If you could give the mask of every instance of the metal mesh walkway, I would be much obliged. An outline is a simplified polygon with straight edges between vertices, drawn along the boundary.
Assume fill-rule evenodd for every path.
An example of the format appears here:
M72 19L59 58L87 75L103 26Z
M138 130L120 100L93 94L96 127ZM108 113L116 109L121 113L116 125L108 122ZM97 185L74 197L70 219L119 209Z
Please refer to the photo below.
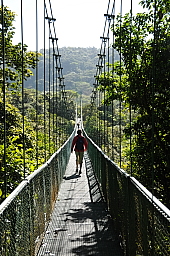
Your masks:
M39 251L38 256L49 255L60 255L64 256L69 255L77 255L86 256L90 255L111 256L111 255L116 256L122 255L118 240L113 232L112 222L106 209L99 189L93 173L87 152L85 155L85 162L84 162L81 176L75 174L75 154L73 153L70 158L63 181L60 187L60 189L53 213L51 217L51 220L46 231L44 239Z

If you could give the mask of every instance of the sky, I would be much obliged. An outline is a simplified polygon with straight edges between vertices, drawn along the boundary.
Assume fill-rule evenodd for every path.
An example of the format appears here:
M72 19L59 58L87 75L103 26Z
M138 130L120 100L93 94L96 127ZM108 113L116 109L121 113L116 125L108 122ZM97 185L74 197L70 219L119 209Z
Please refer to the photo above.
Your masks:
M56 35L58 39L58 44L59 48L64 47L93 47L100 48L101 42L100 38L103 34L104 26L106 18L104 16L105 13L107 13L108 4L109 0L50 0L52 8L53 17L56 18L55 25ZM4 5L8 6L11 10L17 14L16 21L14 22L15 32L14 41L13 39L14 44L21 42L21 3L22 1L23 9L23 39L24 43L28 45L28 50L36 50L36 15L36 0L3 0ZM38 6L38 48L39 50L44 48L44 4L44 0L37 0ZM130 0L122 0L123 5L122 12L124 13L130 11ZM134 13L142 11L142 9L138 4L139 0L133 0L132 3L133 4L132 9ZM115 13L120 13L120 0L115 0ZM111 9L114 1L110 0ZM47 6L49 6L49 0L46 0ZM48 45L48 39L45 44ZM49 25L46 21L46 26ZM48 30L47 26L46 31Z

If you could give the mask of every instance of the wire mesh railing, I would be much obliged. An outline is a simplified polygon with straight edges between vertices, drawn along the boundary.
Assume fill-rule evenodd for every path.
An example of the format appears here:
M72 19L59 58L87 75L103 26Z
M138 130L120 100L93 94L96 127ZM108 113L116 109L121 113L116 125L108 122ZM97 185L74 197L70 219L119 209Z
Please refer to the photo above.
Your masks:
M35 171L24 180L0 206L0 256L12 256L16 255L25 256L29 255L30 256L36 255L37 252L47 226L55 201L61 181L65 172L70 155L70 151L72 140L75 133L75 130L70 137L60 149L55 153L52 156L44 165Z
M155 197L140 183L133 177L129 175L119 167L103 153L101 149L93 143L93 141L86 135L88 142L88 152L91 159L95 174L98 180L109 210L114 222L115 228L120 237L122 246L124 250L124 255L136 256L137 255L166 255L166 256L170 255L170 210L166 207Z

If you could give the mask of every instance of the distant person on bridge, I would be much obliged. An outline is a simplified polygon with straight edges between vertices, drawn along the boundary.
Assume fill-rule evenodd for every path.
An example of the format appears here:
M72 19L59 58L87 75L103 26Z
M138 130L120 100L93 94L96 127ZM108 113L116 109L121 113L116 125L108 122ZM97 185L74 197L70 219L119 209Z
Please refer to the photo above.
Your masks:
M80 164L79 176L81 173L81 172L83 160L84 151L88 150L87 149L88 144L87 141L84 136L80 135L82 134L82 132L79 128L79 130L77 130L77 136L75 136L72 142L71 151L72 154L73 150L74 149L76 156L76 173L78 173L78 164Z
M79 130L80 126L80 123L77 123L77 127Z

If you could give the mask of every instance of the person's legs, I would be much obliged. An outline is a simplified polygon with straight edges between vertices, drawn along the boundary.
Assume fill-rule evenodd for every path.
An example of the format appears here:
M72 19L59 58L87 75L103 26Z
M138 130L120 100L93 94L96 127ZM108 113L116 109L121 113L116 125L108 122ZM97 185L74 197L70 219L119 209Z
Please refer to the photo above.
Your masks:
M79 160L79 152L75 152L76 156L76 172L78 172L78 168Z
M81 174L82 165L84 152L79 152L79 159L80 169L79 174Z

